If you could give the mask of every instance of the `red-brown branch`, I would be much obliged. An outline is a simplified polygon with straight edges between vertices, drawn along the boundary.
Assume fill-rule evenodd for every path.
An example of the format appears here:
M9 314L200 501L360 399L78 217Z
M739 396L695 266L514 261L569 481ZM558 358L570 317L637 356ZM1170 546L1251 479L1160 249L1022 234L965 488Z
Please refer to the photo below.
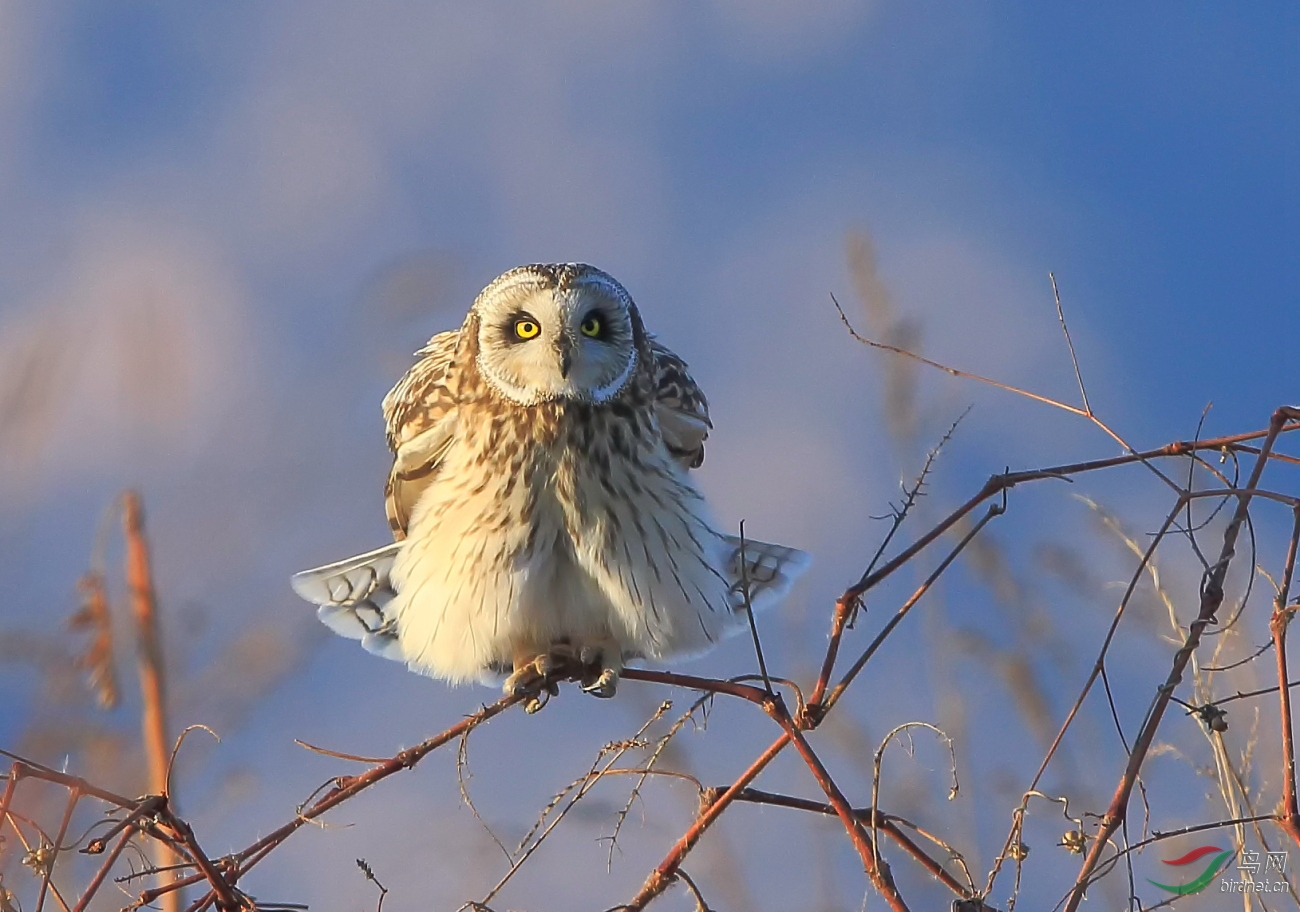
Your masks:
M889 866L876 850L872 840L846 799L778 698L770 713L788 734L843 824L861 859L866 873L894 912L908 912L908 908L893 880Z
M1180 457L1206 450L1219 450L1270 435L1270 429L1192 441L1177 441L1143 452L1016 473L1007 473L991 477L981 490L910 546L877 570L866 573L837 599L833 615L829 642L820 673L809 699L809 706L820 705L832 677L842 638L853 611L865 594L908 562L985 501L1022 483L1047 479L1059 479L1078 474L1168 457Z
M110 872L117 859L135 834L131 829L127 828L120 836L87 887L72 912L84 912L92 899Z
M976 524L971 528L917 589L904 603L867 648L854 663L822 703L814 703L809 708L808 715L820 720L836 703L890 634L976 536L992 519L1005 511L1005 505L994 503Z
M189 824L172 813L167 807L162 812L166 824L176 835L178 840L192 860L200 873L211 886L217 907L220 912L236 912L254 907L231 885L224 872L218 870L199 845Z
M664 892L674 881L686 856L693 848L703 834L734 801L737 795L753 781L790 742L790 735L788 730L769 746L740 776L730 787L710 803L672 848L664 859L650 875L638 894L628 903L621 908L627 912L641 912L647 904Z
M867 825L874 825L894 841L932 875L959 897L970 898L975 894L969 887L964 886L937 861L918 845L901 829L893 816L866 808L857 808L852 811L858 820ZM827 803L750 788L742 790L734 799L739 802L776 806L806 811L832 817L838 816L834 807Z
M237 881L260 859L262 850L277 845L305 824L360 792L398 772L412 768L429 753L484 723L509 708L523 701L527 697L514 695L503 697L438 734L411 748L407 749L360 775L352 777L339 777L336 786L309 807L302 810L295 818L235 855L241 863L233 881Z
M81 791L74 787L69 793L69 799L57 833L51 845L51 854L42 874L41 882L36 907L36 912L42 912L47 892L50 887L54 869L59 854L63 847L63 840L77 804L81 797Z
M676 686L701 691L726 694L740 698L759 705L766 703L771 698L766 690L732 681L721 680L647 669L625 668L620 675L625 679Z
M521 695L503 697L436 735L399 753L359 775L338 777L333 788L309 806L301 809L295 818L236 854L212 862L203 857L196 842L185 846L193 848L199 872L159 887L143 891L136 900L139 905L146 905L179 888L207 881L212 889L188 908L192 910L205 908L221 898L217 892L225 884L236 904L242 900L234 886L246 873L301 827L364 790L400 771L412 768L426 755L527 698ZM183 842L186 834L178 832Z

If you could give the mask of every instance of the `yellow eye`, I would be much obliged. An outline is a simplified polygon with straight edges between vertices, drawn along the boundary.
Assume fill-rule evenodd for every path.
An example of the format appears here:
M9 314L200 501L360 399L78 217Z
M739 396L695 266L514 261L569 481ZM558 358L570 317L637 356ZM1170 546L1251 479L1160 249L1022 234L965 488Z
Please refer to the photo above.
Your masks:
M580 330L582 334L590 338L597 338L602 334L603 326L599 317L593 315L587 317L580 326Z
M525 318L517 320L514 325L514 332L517 338L521 340L528 340L536 337L540 332L540 326L534 320Z

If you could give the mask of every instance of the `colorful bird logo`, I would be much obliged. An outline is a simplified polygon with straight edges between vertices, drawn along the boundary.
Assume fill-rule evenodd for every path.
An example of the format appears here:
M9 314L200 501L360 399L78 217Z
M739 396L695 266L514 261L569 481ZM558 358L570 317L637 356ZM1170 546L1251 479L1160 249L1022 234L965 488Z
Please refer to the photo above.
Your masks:
M1191 895L1204 890L1218 874L1224 870L1234 854L1234 850L1224 850L1217 846L1206 845L1194 849L1179 858L1162 861L1166 865L1181 866L1193 864L1208 855L1214 855L1200 875L1190 882L1180 885L1171 885L1163 884L1148 878L1148 882L1163 890L1176 895Z

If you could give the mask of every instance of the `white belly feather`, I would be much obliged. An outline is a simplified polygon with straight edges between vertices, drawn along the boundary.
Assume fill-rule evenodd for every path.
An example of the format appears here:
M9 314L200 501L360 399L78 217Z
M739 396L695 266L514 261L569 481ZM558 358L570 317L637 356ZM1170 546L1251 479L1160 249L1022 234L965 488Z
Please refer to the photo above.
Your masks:
M626 656L663 657L701 652L744 619L734 612L740 599L728 580L727 565L735 547L709 527L702 498L665 452L650 471L615 467L602 485L580 455L555 461L542 458L526 487L519 465L499 464L486 471L471 447L454 447L413 512L408 536L391 571L396 597L389 609L396 618L401 650L412 670L455 681L479 679L509 668L515 654L545 652L554 643L615 642Z

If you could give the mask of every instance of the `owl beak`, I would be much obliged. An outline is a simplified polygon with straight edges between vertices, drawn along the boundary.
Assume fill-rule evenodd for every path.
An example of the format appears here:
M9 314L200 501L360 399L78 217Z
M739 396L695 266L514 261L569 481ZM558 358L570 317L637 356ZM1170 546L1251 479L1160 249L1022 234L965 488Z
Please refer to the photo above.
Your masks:
M561 334L557 342L557 348L559 359L561 377L567 380L572 364L572 343L568 336Z

